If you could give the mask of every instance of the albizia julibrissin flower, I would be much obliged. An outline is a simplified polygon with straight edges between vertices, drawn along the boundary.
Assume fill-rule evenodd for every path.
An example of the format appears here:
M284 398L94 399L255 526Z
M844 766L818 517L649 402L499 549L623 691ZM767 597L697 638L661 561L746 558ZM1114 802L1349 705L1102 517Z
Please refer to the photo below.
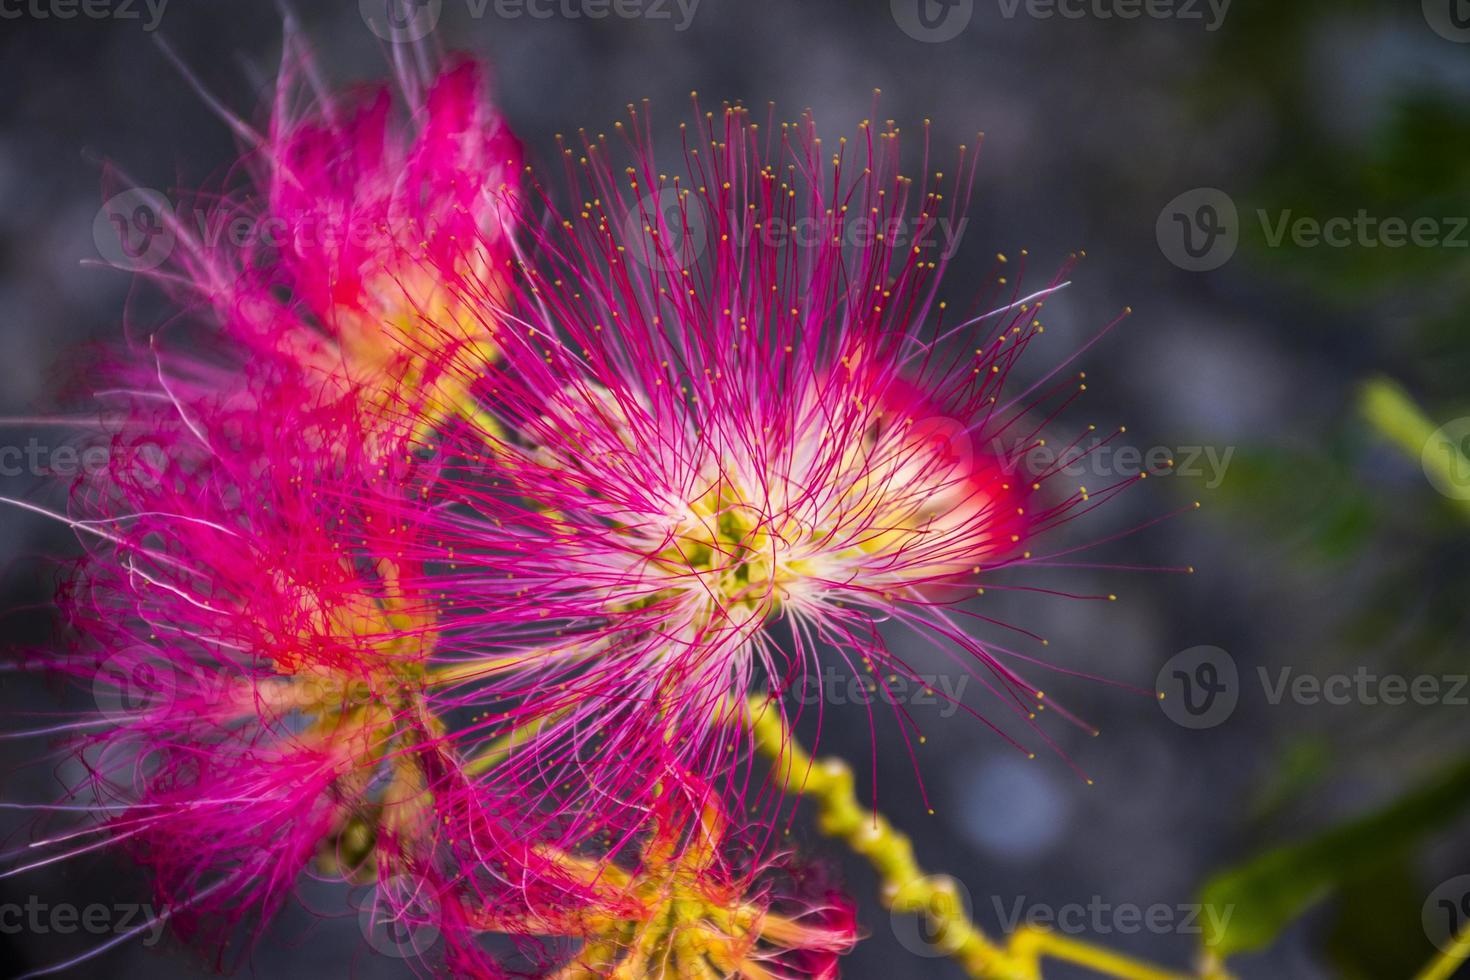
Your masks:
M460 705L451 693L459 669L436 664L438 656L463 657L430 576L407 554L418 523L404 474L373 465L358 413L342 403L315 409L279 375L267 388L284 397L278 412L263 413L243 398L224 398L207 414L184 415L166 387L109 394L109 420L124 420L110 446L110 465L74 487L70 523L87 549L60 602L76 646L42 663L90 688L98 712L46 731L73 734L58 752L71 774L62 812L88 811L93 822L40 836L29 860L6 874L104 848L124 848L151 872L159 909L185 934L194 934L224 960L228 938L243 924L255 939L306 873L353 882L382 880L375 917L420 922L430 893L435 954L461 975L499 975L477 944L466 910L490 904L587 900L575 876L539 856L518 828L515 801L490 797L467 777L445 733ZM342 452L328 455L299 437L301 427L328 434Z
M658 782L648 827L629 855L569 853L543 846L538 853L580 878L591 899L584 905L530 906L518 912L491 905L474 912L469 921L484 931L537 932L579 940L576 952L549 966L545 976L559 980L660 977L783 980L837 977L837 961L856 944L858 933L852 902L788 858L753 862L737 840L718 795L708 783L668 768Z
M215 198L202 196L182 211L195 219L176 223L177 253L160 275L185 297L206 302L214 311L217 327L246 356L285 357L327 394L356 399L375 416L374 442L379 450L396 451L404 440L422 441L445 419L474 412L474 364L494 358L493 325L466 311L454 284L470 277L489 297L503 299L502 268L513 249L504 228L521 166L521 149L487 94L486 67L471 58L457 56L431 79L404 68L397 81L408 105L397 107L387 84L336 94L322 90L309 56L289 46L268 125L262 134L232 117L233 127L248 144L241 166L249 185ZM301 109L303 77L315 84L305 109Z
M541 203L521 215L528 257L513 266L516 304L502 308L485 289L478 308L503 357L485 370L488 424L454 429L441 492L450 506L434 511L419 558L451 562L441 587L479 606L468 619L501 654L481 693L487 719L465 739L515 738L518 750L486 773L491 784L518 789L575 772L574 800L547 804L565 814L645 801L653 783L640 766L652 745L670 745L681 767L738 788L746 693L768 688L778 695L834 662L883 684L915 674L886 648L878 623L890 620L913 629L945 650L1027 725L1044 694L1012 667L1034 655L970 633L969 621L991 621L980 608L961 603L988 587L1019 588L1000 573L1041 558L1030 549L1042 533L1106 500L1131 480L1080 488L1055 466L1029 473L1021 461L1044 438L1041 426L1086 388L1067 357L1018 384L1012 369L1040 336L1044 294L1022 298L1004 275L978 315L953 316L936 294L947 260L933 244L938 226L960 227L976 157L960 147L952 195L925 158L916 180L900 173L897 129L862 125L855 142L824 147L810 118L769 130L729 107L685 131L685 174L670 178L656 167L644 117L617 124L632 153L625 169L604 137L565 150L576 207L562 214L538 186ZM1080 437L1059 454L1064 463L1088 452Z

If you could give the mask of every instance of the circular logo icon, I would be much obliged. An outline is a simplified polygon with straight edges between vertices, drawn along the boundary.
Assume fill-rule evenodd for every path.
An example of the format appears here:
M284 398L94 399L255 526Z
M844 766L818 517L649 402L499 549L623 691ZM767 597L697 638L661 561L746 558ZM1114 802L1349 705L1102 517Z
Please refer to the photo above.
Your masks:
M904 439L919 455L913 464L934 475L934 484L940 488L970 476L975 468L975 450L968 426L958 420L943 416L932 416L916 420L908 429Z
M901 30L911 38L925 43L940 43L951 40L963 32L970 22L974 11L974 0L890 0L890 7L893 18Z
M103 716L118 725L128 724L149 713L165 707L173 702L178 688L178 680L172 667L151 648L133 647L103 660L92 675L92 690L95 702Z
M115 195L105 202L94 218L93 231L94 242L102 258L115 267L134 272L151 270L164 262L172 252L176 241L173 209L162 193L148 188L134 188Z
M1421 920L1426 935L1440 950L1448 950L1470 927L1470 875L1461 875L1442 882L1428 897L1421 908Z
M1422 5L1424 16L1431 29L1444 38L1455 43L1470 43L1470 0L1423 0Z
M968 920L973 906L971 895L962 882L948 876L932 876L912 880L894 893L889 903L891 925L895 937L904 948L914 955L926 958L950 957L957 951L962 940L953 929L943 932L936 928L936 924L961 912Z
M656 192L644 195L629 208L621 223L622 256L656 271L671 272L689 268L699 259L707 244L706 229L707 223L701 198L669 187Z
M1210 271L1223 266L1234 254L1238 245L1240 229L1237 209L1231 197L1223 191L1213 188L1197 188L1177 196L1162 209L1156 223L1156 237L1161 252L1174 265L1187 271Z
M1461 417L1441 426L1426 442L1422 454L1422 467L1431 484L1444 496L1454 499L1470 499L1470 417Z
M1233 658L1223 649L1212 646L1196 646L1175 655L1166 662L1158 673L1156 684L1162 710L1171 720L1183 727L1194 729L1208 729L1224 723L1236 709L1240 694L1239 674Z
M359 925L369 945L383 955L403 959L424 956L438 941L441 934L440 919L442 908L437 889L428 881L406 875L395 875L377 883L369 898L359 911Z
M434 30L442 13L443 0L359 0L359 8L362 18L371 31L380 38L391 43L411 43L422 39Z

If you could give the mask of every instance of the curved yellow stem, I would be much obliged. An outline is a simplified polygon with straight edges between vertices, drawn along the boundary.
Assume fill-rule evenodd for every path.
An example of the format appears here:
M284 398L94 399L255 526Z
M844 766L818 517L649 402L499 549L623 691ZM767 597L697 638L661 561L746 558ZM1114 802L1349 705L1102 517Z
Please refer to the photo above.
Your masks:
M1470 959L1470 922L1456 936L1452 944L1441 952L1416 976L1415 980L1448 980L1460 966Z
M836 758L815 759L796 743L779 710L767 698L750 699L747 719L757 750L773 763L775 778L786 791L810 799L815 805L819 830L842 841L867 859L881 877L883 902L894 912L912 912L925 916L940 949L961 964L971 976L983 980L1041 980L1041 961L1048 958L1072 963L1119 980L1230 980L1219 965L1208 966L1198 974L1180 974L1031 925L1018 929L1003 946L991 940L970 919L953 878L925 873L915 859L911 841L882 816L857 802L854 774L848 764Z

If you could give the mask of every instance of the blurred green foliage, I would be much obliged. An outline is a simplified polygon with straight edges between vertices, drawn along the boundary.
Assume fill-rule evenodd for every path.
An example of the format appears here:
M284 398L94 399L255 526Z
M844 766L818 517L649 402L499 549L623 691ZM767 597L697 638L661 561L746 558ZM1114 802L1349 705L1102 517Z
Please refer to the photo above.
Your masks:
M1302 666L1344 657L1375 667L1467 670L1470 504L1440 495L1421 474L1423 449L1440 423L1470 413L1470 246L1300 247L1270 241L1262 226L1280 227L1281 218L1434 218L1448 231L1470 216L1470 96L1445 90L1430 71L1362 81L1377 99L1375 113L1363 119L1332 119L1324 102L1321 44L1357 31L1427 30L1417 3L1393 5L1360 0L1238 0L1200 79L1197 101L1205 121L1265 112L1276 137L1251 183L1229 189L1240 208L1242 247L1254 273L1306 315L1287 343L1319 348L1362 382L1356 401L1344 396L1337 426L1319 446L1242 446L1218 498L1233 525L1251 528L1301 573L1355 596L1335 641L1298 652ZM1414 857L1436 833L1462 823L1470 804L1470 754L1384 808L1287 846L1268 849L1215 876L1202 889L1202 901L1236 906L1227 933L1209 938L1225 955L1266 947L1303 914L1331 897L1333 903L1323 941L1327 959L1349 980L1411 975L1431 952L1418 919L1427 883L1416 878ZM1284 735L1279 771L1263 779L1258 838L1280 840L1280 828L1316 789L1359 762L1349 735L1334 731ZM1414 722L1386 727L1371 719L1377 759L1442 760L1470 752L1465 726Z

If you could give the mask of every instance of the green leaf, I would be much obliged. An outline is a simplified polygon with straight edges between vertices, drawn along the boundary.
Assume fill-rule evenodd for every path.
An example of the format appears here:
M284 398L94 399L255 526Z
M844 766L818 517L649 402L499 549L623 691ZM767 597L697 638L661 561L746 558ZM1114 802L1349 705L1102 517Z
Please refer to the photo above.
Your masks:
M1217 910L1217 915L1205 916L1206 943L1216 955L1223 957L1268 946L1285 927L1332 893L1346 878L1381 863L1387 854L1408 848L1470 806L1470 758L1466 758L1423 786L1385 808L1298 843L1271 850L1238 867L1222 872L1207 883L1200 894L1203 906Z

